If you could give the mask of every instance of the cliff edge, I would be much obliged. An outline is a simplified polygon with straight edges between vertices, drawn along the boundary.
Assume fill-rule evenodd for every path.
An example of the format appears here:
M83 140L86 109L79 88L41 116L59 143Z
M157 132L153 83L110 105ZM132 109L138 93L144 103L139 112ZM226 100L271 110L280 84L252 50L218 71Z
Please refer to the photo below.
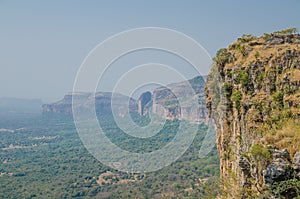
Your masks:
M285 198L293 198L299 196L300 180L300 102L300 34L295 34L296 29L293 28L257 37L250 35L244 35L226 48L221 49L217 52L212 69L207 78L206 89L208 114L215 120L217 132L217 144L220 157L220 165L222 194L219 198L270 198L274 197Z

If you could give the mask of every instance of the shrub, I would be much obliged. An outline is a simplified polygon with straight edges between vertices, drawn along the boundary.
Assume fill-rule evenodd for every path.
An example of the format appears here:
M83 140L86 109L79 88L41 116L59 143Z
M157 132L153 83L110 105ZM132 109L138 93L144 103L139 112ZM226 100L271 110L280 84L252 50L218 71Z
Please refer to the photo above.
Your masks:
M256 53L254 55L256 59L258 59L260 55L258 51L256 51Z
M265 77L265 72L263 72L259 74L257 78L258 83L262 83Z
M242 84L243 87L247 87L249 82L249 78L246 72L247 71L241 70L240 70L237 77L237 81Z
M232 54L228 52L226 48L222 48L218 50L216 54L216 58L215 56L214 60L217 64L218 65L224 66L224 65L230 61L232 55L230 55Z
M240 39L241 42L244 43L248 42L256 38L254 35L250 34L243 34L241 38Z
M298 30L298 29L294 27L292 28L290 28L279 31L273 32L276 34L294 34L299 31Z
M264 33L263 36L263 38L267 40L268 39L271 37L271 34L267 33Z
M246 56L247 54L246 47L243 45L237 44L239 45L236 45L235 49L240 52L243 56Z
M251 151L250 152L253 158L257 160L269 160L271 158L271 154L269 150L265 147L261 145L257 144L256 144L251 147Z
M239 90L235 91L234 91L231 97L235 104L235 108L238 110L240 109L242 96L243 96L241 91L237 91Z
M226 98L226 99L230 99L230 98L232 94L232 85L228 83L225 83L224 86L224 94Z
M276 104L282 108L283 108L284 104L283 100L284 94L282 92L278 92L273 95L273 99L276 103Z
M272 187L273 192L277 197L282 198L295 198L300 196L300 180L294 179L290 179L288 180L279 182L275 182Z

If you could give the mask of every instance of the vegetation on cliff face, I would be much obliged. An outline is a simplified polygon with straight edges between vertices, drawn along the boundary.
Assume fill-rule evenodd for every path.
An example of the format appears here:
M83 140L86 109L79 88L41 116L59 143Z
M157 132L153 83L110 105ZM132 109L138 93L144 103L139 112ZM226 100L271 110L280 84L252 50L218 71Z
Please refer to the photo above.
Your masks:
M291 179L300 177L296 165L293 159L300 149L300 35L296 34L297 28L292 28L257 37L252 35L244 35L228 47L219 50L214 59L215 63L210 74L207 79L207 105L210 116L215 119L217 130L217 142L221 160L220 164L221 178L227 179L224 185L224 196L229 198L246 197L257 197L266 192L276 195L274 185L275 183L279 184ZM296 191L291 197L298 196ZM280 174L279 169L285 171ZM272 174L271 169L276 175Z

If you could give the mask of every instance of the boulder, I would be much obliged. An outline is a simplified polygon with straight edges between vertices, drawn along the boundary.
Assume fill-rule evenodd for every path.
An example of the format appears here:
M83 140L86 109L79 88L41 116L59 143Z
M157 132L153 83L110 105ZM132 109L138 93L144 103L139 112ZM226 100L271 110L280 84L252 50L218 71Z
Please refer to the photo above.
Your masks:
M300 151L296 152L296 154L294 156L293 161L293 165L294 169L298 171L299 170L300 172Z
M266 170L263 171L263 175L265 183L268 184L272 184L275 182L287 180L291 178L293 174L290 164L288 161L280 160L279 161L275 161L268 165L266 169Z
M294 173L296 177L300 179L300 151L298 151L294 156L293 160L293 164L294 172L296 173Z
M279 149L274 149L273 155L273 159L276 160L281 159L285 160L289 160L290 159L290 155L287 149L277 150Z

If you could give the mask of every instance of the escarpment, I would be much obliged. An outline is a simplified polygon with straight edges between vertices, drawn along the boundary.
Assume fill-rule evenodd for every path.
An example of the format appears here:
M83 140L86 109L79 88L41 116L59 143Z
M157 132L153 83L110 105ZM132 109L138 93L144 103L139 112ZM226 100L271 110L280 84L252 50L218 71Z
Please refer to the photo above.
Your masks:
M74 102L74 106L84 110L85 109L94 109L98 113L106 114L111 112L112 106L112 99L113 101L113 106L119 109L117 112L121 115L126 113L127 106L129 106L130 112L137 113L137 101L134 99L124 95L118 93L104 92L98 92L93 95L92 93L78 92L80 93L69 93L65 95L63 99L57 102L49 104L42 105L43 113L60 114L67 115L72 113L72 99Z
M42 107L44 113L49 114L60 114L67 115L72 114L72 98L75 106L80 110L91 109L95 108L96 113L104 115L111 112L111 108L114 108L115 112L117 112L119 116L123 117L126 113L127 107L130 113L137 114L143 116L147 116L150 112L157 115L162 118L169 120L182 119L194 123L204 123L207 119L207 111L205 103L205 82L204 77L198 76L190 80L171 84L154 89L153 94L148 91L142 94L141 95L138 100L118 93L106 92L98 92L93 95L92 93L70 93L65 95L63 99L51 104L44 104Z
M300 125L300 35L289 31L282 31L257 37L250 35L244 35L228 47L218 51L214 60L214 65L207 79L206 91L207 99L207 106L209 114L215 121L217 133L217 144L220 157L221 187L224 193L219 197L230 198L276 197L291 198L296 197L298 193L293 190L297 188L293 187L289 190L278 191L280 186L289 185L294 181L299 183Z
M207 119L207 110L205 104L205 82L204 77L198 76L190 80L171 84L166 87L159 87L153 91L152 102L152 112L164 118L169 120L180 119L188 121L194 123L205 123Z

